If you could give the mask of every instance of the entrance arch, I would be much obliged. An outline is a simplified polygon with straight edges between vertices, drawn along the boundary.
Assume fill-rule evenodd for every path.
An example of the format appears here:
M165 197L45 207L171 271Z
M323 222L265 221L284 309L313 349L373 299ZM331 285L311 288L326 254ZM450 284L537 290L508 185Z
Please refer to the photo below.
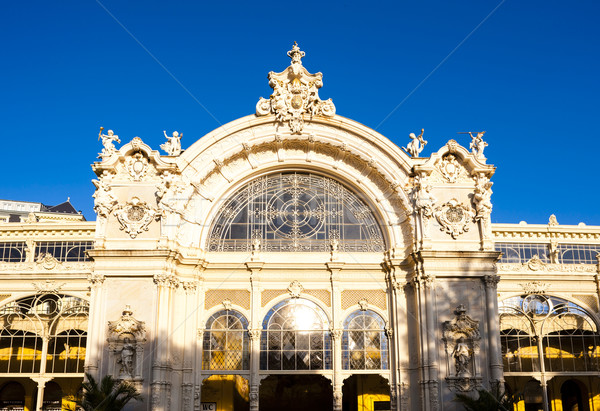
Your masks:
M259 402L261 411L278 411L282 410L291 411L331 411L333 402L333 391L331 383L327 378L321 375L271 375L262 381L259 390Z

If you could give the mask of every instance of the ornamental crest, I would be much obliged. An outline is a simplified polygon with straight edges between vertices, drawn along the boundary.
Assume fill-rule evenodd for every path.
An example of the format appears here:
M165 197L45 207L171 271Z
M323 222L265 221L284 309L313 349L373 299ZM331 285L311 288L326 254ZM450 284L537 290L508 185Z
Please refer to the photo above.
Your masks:
M298 280L294 280L289 286L287 290L292 298L299 298L301 293L304 291L304 288Z
M448 154L439 161L437 165L440 172L446 181L450 183L455 183L461 176L465 174L465 168L461 165L453 154Z
M138 152L134 155L126 159L125 166L130 176L133 181L140 181L147 174L149 167L148 161L144 155Z
M115 337L124 334L130 334L141 340L145 338L146 331L145 327L145 323L134 318L130 305L126 305L125 310L123 310L122 314L120 319L116 321L109 321L108 324L109 332Z
M445 232L451 235L454 240L461 234L468 231L469 229L468 225L475 216L475 213L468 207L458 203L457 199L453 199L448 202L438 207L434 213L434 215L440 225L440 230Z
M134 197L125 205L120 205L114 213L122 227L119 228L129 234L132 239L136 238L138 234L148 230L149 225L154 219L158 220L161 214L147 206L147 204L136 197Z
M256 116L274 114L279 122L287 122L293 134L300 134L304 125L304 114L309 115L311 119L314 115L329 117L335 116L335 106L330 98L323 102L318 95L318 89L322 87L322 73L311 74L303 67L301 59L305 54L298 46L295 41L292 49L287 54L292 60L291 65L281 73L270 72L268 76L270 85L274 91L268 100L261 97L256 105Z

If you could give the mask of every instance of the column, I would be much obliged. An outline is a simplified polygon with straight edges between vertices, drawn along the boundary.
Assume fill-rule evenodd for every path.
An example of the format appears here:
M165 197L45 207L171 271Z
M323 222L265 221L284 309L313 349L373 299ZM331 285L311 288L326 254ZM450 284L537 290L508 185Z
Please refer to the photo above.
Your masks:
M248 332L250 340L250 375L249 379L250 391L249 395L250 403L250 411L259 411L259 406L260 372L260 347L262 330L260 314L261 300L260 272L264 266L264 262L258 261L252 261L245 264L250 273L251 297L251 309L250 328ZM259 259L259 246L257 246L253 253L253 260Z
M341 301L340 278L340 273L345 263L341 262L332 261L326 263L327 267L331 274L331 295L332 317L330 327L330 333L332 341L333 375L332 381L333 393L333 411L342 411L342 401L343 397L342 390L343 385L342 368L342 336L343 332L341 314Z
M46 382L50 381L51 379L52 378L44 377L34 377L30 378L36 383L37 383L37 396L35 410L38 411L42 411L43 405L44 391ZM43 365L46 361L42 361ZM41 357L45 359L45 356ZM46 352L47 354L47 350L46 348Z
M502 356L500 340L499 319L498 306L497 287L500 277L496 275L486 275L484 278L486 297L486 304L488 332L488 346L491 382L492 389L496 389L499 393L503 391L503 371Z
M89 373L96 378L100 377L99 367L101 348L104 345L102 341L104 336L102 323L102 286L105 279L104 275L92 273L88 277L91 289L91 296L89 318L89 328L88 337L86 343L86 358L84 367L85 372Z

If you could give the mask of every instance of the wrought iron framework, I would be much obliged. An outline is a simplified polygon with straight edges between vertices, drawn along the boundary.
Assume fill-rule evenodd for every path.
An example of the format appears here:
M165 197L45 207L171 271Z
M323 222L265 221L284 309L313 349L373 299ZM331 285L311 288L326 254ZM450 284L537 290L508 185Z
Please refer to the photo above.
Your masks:
M26 247L26 242L0 242L0 261L9 262L21 262L25 261L26 255L25 251Z
M49 253L59 261L64 262L80 262L89 260L85 252L87 250L93 248L93 241L50 241L48 242L36 242L35 247L35 256L36 260L40 256Z
M248 329L248 322L244 316L236 311L230 310L222 310L212 315L208 320L206 324L206 329L203 338L203 354L202 370L245 370L249 369L249 353L247 329Z
M373 212L359 196L335 180L321 175L295 172L287 172L268 175L252 181L239 190L225 201L211 228L208 247L210 251L248 251L257 246L262 250L272 252L328 251L333 247L342 251L365 252L382 252L385 248L384 237Z
M342 363L344 369L361 370L388 369L388 341L385 332L385 323L382 317L373 311L369 310L361 311L360 310L352 313L347 317L344 323L344 330L342 342Z
M89 304L80 298L52 293L44 293L16 300L0 308L0 373L35 373L70 374L75 373L83 375L89 311Z
M326 315L320 307L311 301L300 298L287 299L277 304L268 312L263 321L263 330L261 338L261 369L268 370L308 370L331 369L331 338L328 329L328 320Z
M538 372L544 370L548 372L588 372L597 373L600 369L600 340L597 327L590 314L577 304L557 297L540 294L531 294L518 297L513 297L501 302L499 309L504 368L505 372Z

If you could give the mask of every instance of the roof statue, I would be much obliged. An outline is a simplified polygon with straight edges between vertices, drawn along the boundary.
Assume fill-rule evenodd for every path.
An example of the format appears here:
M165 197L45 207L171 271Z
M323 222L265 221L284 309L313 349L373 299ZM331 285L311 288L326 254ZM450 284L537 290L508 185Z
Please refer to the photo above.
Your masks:
M293 134L300 134L304 125L304 116L308 115L310 119L314 116L333 117L335 114L335 106L331 99L323 101L318 97L318 89L322 87L322 73L311 74L303 67L301 59L305 54L299 47L295 41L291 50L287 53L291 60L291 65L282 72L278 73L272 71L268 74L269 84L274 90L269 99L260 98L256 107L256 116L262 116L274 113L278 122L287 122Z

